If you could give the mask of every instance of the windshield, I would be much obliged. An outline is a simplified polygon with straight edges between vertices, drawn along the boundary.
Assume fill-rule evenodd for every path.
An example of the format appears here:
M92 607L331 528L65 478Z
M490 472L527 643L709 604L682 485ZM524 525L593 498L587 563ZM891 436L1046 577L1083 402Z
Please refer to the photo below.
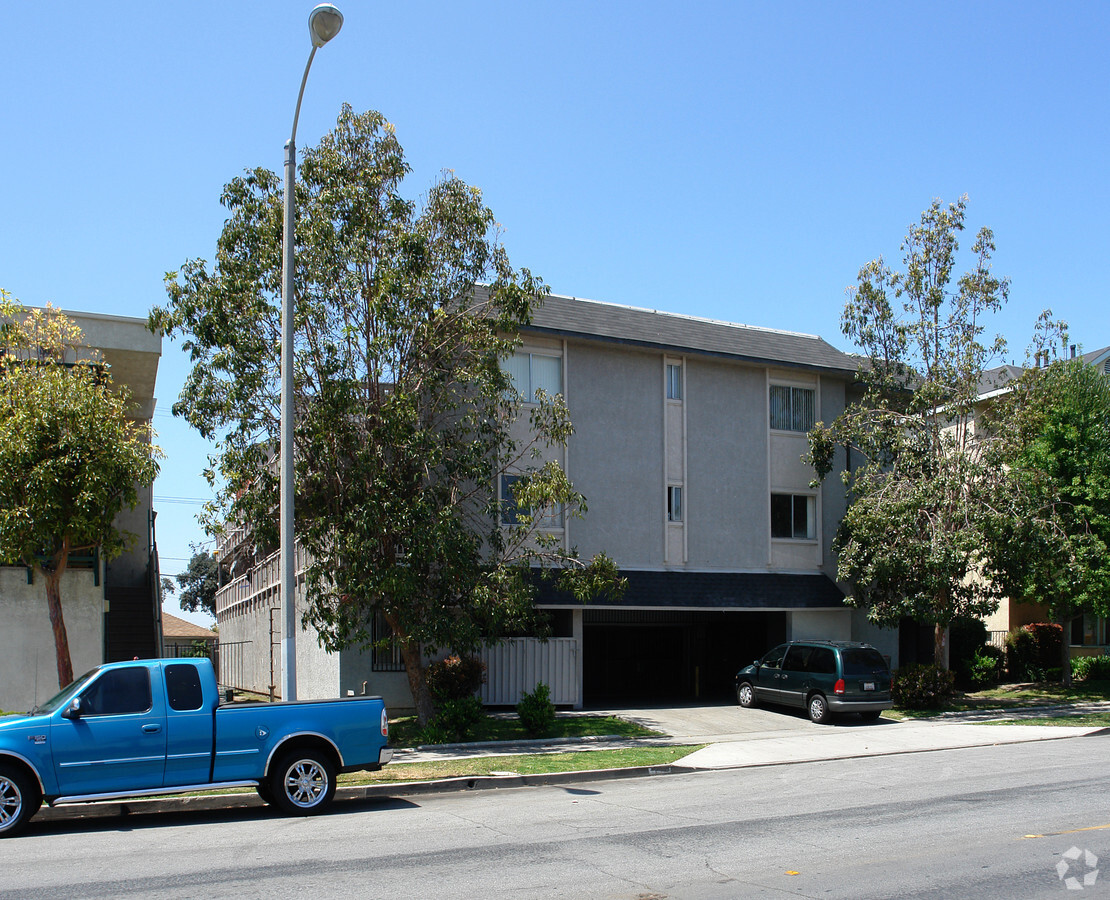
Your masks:
M58 708L64 703L97 673L97 668L86 673L68 685L42 704L36 706L30 711L29 715L44 714L49 714Z
M847 648L841 651L843 666L843 674L845 678L874 675L887 671L887 665L881 654L875 648Z

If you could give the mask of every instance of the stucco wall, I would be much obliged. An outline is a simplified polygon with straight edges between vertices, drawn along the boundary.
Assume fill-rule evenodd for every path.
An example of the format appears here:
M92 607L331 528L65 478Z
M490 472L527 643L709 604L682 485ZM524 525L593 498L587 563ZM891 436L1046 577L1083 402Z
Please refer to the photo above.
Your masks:
M40 575L32 586L27 584L26 569L21 567L0 567L0 663L0 709L7 711L26 711L38 702L48 699L59 690L54 639L49 617L43 580ZM64 615L74 675L79 676L103 661L104 634L103 629L104 589L94 584L94 572L87 569L71 569L62 575L61 590Z
M788 614L788 637L792 640L834 640L838 641L853 640L851 614L851 610L842 609L838 610L799 610Z

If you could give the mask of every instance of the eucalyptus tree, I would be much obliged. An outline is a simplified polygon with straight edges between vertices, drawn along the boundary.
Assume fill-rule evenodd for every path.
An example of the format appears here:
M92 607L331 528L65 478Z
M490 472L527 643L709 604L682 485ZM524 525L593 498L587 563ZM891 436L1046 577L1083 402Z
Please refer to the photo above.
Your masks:
M1001 338L985 339L984 317L1001 309L1008 296L1008 281L991 273L994 238L989 228L980 229L972 247L974 265L956 279L959 235L965 228L966 197L945 207L936 199L902 241L903 270L892 269L881 257L864 266L849 293L842 319L842 332L864 352L859 375L862 393L832 424L819 423L810 436L810 458L821 480L840 464L851 502L834 538L839 578L852 584L851 604L867 609L871 621L894 628L905 616L934 626L935 663L947 666L946 626L958 615L985 615L997 608L998 585L979 578L986 532L1004 482L1004 469L987 456L987 446L973 426L984 368L1005 349Z
M378 112L355 113L345 104L333 131L305 154L297 182L295 396L296 519L299 542L307 552L305 624L328 650L372 646L374 615L384 616L400 646L421 721L434 712L424 677L424 652L447 646L464 653L509 632L540 628L532 602L536 572L557 572L566 588L581 596L616 584L615 568L605 556L586 561L544 527L553 515L580 516L586 505L555 460L573 430L561 395L530 397L526 406L503 367L547 287L526 269L513 269L480 190L445 172L418 205L401 194L408 167L393 128ZM194 259L167 277L169 304L152 312L152 324L182 338L194 364L174 411L219 444L206 474L219 491L206 523L214 531L226 520L245 523L261 553L276 546L277 473L271 462L278 445L282 183L275 173L258 167L229 182L221 199L229 211L212 266ZM498 475L506 470L520 473L511 498L498 497ZM515 503L516 516L501 516L505 501Z
M134 537L115 526L117 514L138 504L138 487L152 484L157 474L160 451L152 444L149 429L129 419L129 393L123 385L113 384L110 370L96 351L85 346L80 328L57 309L22 310L6 292L0 291L0 563L26 566L42 577L55 646L59 687L74 680L62 600L61 582L71 555L97 549L107 562L119 555Z

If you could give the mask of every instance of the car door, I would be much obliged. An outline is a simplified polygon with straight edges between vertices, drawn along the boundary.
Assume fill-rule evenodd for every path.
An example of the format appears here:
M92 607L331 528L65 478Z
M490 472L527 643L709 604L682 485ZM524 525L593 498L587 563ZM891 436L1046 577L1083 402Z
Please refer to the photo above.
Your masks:
M781 673L782 661L788 646L786 643L776 647L764 655L757 667L756 678L753 688L758 699L765 702L776 703L780 702L781 688Z
M51 725L51 745L55 771L61 795L97 794L162 787L166 754L165 709L160 690L152 690L152 674L150 665L136 665L104 670L77 695L80 709L64 718L67 706L54 714Z
M780 688L780 698L778 702L787 705L804 707L806 702L806 671L808 658L814 648L805 645L791 644L784 657L779 680Z

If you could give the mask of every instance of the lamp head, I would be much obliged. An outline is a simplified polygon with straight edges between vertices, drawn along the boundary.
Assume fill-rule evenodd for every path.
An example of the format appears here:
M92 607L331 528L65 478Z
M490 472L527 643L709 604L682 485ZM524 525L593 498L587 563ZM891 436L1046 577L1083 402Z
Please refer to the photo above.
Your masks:
M329 3L321 3L312 10L309 17L310 35L313 47L317 48L321 47L337 35L343 25L343 15L337 7Z

